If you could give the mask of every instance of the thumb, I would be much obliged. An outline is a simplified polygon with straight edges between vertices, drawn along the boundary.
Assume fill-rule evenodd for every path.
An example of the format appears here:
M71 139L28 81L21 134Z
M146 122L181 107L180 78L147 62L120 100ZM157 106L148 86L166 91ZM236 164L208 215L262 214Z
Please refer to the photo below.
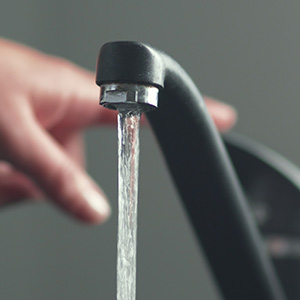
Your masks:
M48 197L59 206L72 215L83 221L91 223L98 223L103 221L110 215L110 208L104 195L100 188L96 184L86 173L86 172L72 161L57 142L30 116L22 125L22 139L18 134L18 139L11 140L9 149L13 149L8 158L17 167L32 178L35 182Z

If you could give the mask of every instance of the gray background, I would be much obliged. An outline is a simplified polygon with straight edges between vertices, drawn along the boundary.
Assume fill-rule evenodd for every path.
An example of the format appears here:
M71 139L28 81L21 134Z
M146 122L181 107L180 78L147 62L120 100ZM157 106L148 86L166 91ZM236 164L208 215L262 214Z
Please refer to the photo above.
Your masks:
M235 130L246 134L270 146L300 166L300 158L298 141L300 122L299 80L300 64L300 1L269 1L209 1L189 0L157 1L90 1L2 0L0 6L0 21L1 35L27 44L49 53L62 56L90 69L94 69L98 49L105 41L120 40L137 40L146 42L164 50L181 63L199 86L203 93L219 98L235 106L239 113L239 121ZM74 299L115 299L116 222L117 208L117 181L116 130L107 128L91 129L86 135L89 172L104 189L111 200L114 213L108 223L101 227L83 226L66 217L49 204L36 205L26 204L2 210L0 216L0 299ZM153 136L148 128L141 131L141 157L138 247L138 285L137 298L145 300L158 299L205 299L216 300L220 298L204 259L199 252Z

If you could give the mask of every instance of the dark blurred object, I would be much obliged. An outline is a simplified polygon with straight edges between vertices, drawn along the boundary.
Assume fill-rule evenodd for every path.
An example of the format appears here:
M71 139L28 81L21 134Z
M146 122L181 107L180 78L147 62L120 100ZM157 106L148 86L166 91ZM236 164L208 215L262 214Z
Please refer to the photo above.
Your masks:
M271 256L288 298L292 300L300 299L300 287L299 283L300 271L300 171L291 163L278 154L264 146L254 141L239 135L230 134L225 137L226 145L235 168L253 209L254 216L264 237L266 246Z

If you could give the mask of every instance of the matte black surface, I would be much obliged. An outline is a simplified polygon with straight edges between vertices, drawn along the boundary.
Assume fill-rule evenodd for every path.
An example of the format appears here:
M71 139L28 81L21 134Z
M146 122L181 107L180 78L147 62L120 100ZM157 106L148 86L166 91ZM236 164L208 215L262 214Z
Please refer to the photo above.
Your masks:
M261 232L266 239L273 238L284 239L294 241L299 245L300 239L300 171L294 165L278 154L263 145L243 136L231 133L225 136L225 144L243 187L244 188L257 219ZM294 300L300 299L300 288L299 284L300 272L300 258L298 249L298 255L292 254L279 255L273 256L273 260L275 267L284 289L289 299ZM263 211L263 219L261 216L261 212L257 214L257 207L260 207ZM281 252L279 243L279 253Z
M269 258L263 246L259 232L253 219L241 188L219 135L206 109L200 93L190 78L176 62L166 55L158 51L151 57L155 60L150 62L155 67L137 66L136 72L131 64L122 64L122 60L126 60L133 46L140 48L140 44L129 43L127 52L126 43L121 43L122 47L113 47L111 53L106 52L103 58L101 50L97 68L97 84L138 79L145 84L160 83L163 78L164 88L159 95L159 109L148 114L147 116L156 135L174 180L195 230L197 236L200 240L215 276L225 299L232 300L281 300L285 299ZM117 57L117 61L125 67L120 70L115 64L105 62L106 58L112 61L113 57ZM142 69L150 71L150 76L141 76ZM160 67L156 71L161 71L161 77L154 71L156 64ZM137 62L142 62L143 57L135 57ZM150 53L155 53L156 49L151 49ZM107 68L112 68L116 67L116 71ZM161 70L161 60L164 66Z
M149 46L135 42L112 42L104 45L101 49L98 58L97 65L97 69L101 68L101 72L96 72L96 83L99 84L115 82L120 83L138 83L157 86L162 88L164 79L164 67L160 55Z

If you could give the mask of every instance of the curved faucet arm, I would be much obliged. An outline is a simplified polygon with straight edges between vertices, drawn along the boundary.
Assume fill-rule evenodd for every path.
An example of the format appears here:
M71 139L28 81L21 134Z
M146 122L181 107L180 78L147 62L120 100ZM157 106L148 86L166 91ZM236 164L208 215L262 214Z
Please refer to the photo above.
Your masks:
M104 45L99 55L97 70L97 84L116 82L136 83L155 86L160 89L159 98L159 108L155 111L146 114L156 136L187 212L211 266L217 282L226 300L281 300L285 299L276 275L251 214L243 192L239 183L220 137L207 111L199 91L185 71L171 58L162 52L141 43L129 42L116 42Z

